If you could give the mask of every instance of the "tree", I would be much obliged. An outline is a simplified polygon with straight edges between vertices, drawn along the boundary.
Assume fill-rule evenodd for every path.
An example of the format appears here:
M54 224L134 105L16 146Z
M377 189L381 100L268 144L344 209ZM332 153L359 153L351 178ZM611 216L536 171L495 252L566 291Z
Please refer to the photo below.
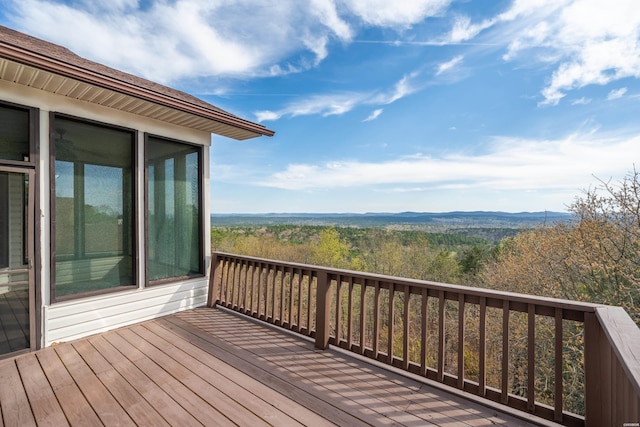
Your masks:
M311 247L311 262L318 265L336 268L350 268L349 246L340 236L335 227L327 227L320 232L318 244Z

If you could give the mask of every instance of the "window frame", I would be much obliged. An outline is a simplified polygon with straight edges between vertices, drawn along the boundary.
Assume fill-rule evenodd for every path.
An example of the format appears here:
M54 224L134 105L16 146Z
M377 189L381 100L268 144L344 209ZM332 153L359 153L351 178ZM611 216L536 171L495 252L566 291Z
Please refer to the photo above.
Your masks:
M50 182L50 212L51 218L50 225L50 299L52 303L78 299L93 296L133 290L139 288L139 263L138 253L139 243L138 234L139 226L138 206L139 192L138 177L139 173L138 160L138 148L139 144L138 131L135 129L57 112L49 112L49 160ZM59 296L56 295L56 189L55 180L56 170L55 166L56 160L56 152L55 148L56 140L56 118L129 133L132 137L131 183L132 187L131 240L131 251L132 273L133 283L129 285L122 285L114 287Z
M174 283L190 279L206 277L204 256L205 252L204 225L204 217L205 211L203 203L204 181L203 177L204 159L204 146L186 141L150 133L144 132L144 211L145 215L144 232L144 251L145 287L152 287L165 284ZM149 192L149 172L148 147L150 139L156 139L162 141L191 147L196 149L198 156L198 207L198 237L200 235L198 263L199 273L195 274L152 280L149 277L149 268L150 264L149 253L149 199L151 195Z
M9 206L8 201L4 198L0 198L0 233L4 236L9 236ZM9 268L9 238L0 238L0 269ZM0 186L6 195L8 192L9 187L8 182L8 174L0 172Z

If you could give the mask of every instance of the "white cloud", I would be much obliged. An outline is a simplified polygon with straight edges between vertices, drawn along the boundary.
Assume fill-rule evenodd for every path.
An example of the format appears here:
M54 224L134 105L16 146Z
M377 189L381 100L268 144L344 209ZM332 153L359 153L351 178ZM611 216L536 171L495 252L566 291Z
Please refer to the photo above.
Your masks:
M447 8L452 0L418 0L394 2L386 0L343 0L342 2L351 12L359 17L367 24L377 26L388 27L407 28L414 24L423 21L425 18L442 14Z
M186 0L174 3L154 2L146 9L132 9L135 3L122 1L123 6L84 9L40 0L21 0L15 3L16 14L11 17L19 29L65 46L82 56L158 81L166 82L185 77L212 75L247 75L266 72L267 68L295 51L310 50L300 35L305 31L322 35L333 33L315 20L309 22L304 11L292 6L290 2L278 2L267 5L227 2L208 2L197 0ZM251 31L237 31L247 27ZM317 55L321 50L311 51Z
M347 41L351 39L353 35L353 31L349 24L338 15L335 3L331 0L312 0L310 1L312 13L327 27L342 40Z
M334 2L330 0L316 0L312 2L299 2L292 0L269 2L257 0L229 1L182 0L177 2L154 2L143 8L136 0L119 0L112 2L87 2L83 4L58 4L43 0L13 0L15 13L11 18L18 29L65 46L82 56L161 82L204 76L247 76L280 74L300 71L316 65L328 55L327 47L332 37L345 42L351 39L353 30L347 22L338 15Z
M555 68L546 86L542 91L543 100L541 105L556 105L570 91L590 85L605 85L617 80L629 77L640 78L640 3L636 0L617 0L613 2L603 2L599 0L547 0L529 1L521 0L515 2L509 10L498 17L499 21L511 24L508 36L511 41L507 52L504 56L505 61L516 59L524 50L533 50L537 60L550 64Z
M622 98L627 91L627 87L623 87L623 88L612 90L608 93L607 98L609 101L617 99Z
M259 185L291 190L332 189L368 186L428 187L432 189L455 189L517 190L521 191L565 189L578 190L593 180L593 175L604 178L620 174L621 165L626 165L630 159L640 155L640 135L629 138L598 137L594 134L575 134L559 140L527 140L503 137L494 139L489 152L482 155L473 155L457 153L439 157L418 154L384 162L334 161L321 164L294 164L262 181Z
M366 118L362 121L365 122L372 121L378 118L383 111L383 109L376 109Z
M259 111L255 112L257 121L277 120L285 116L292 117L310 115L318 115L327 116L343 114L351 110L368 98L368 95L357 93L343 93L339 94L327 94L317 95L291 103L280 110L276 111Z
M572 101L571 105L586 105L590 103L591 103L592 100L590 98L582 97L573 101Z
M43 0L7 0L7 9L12 10L11 20L19 30L65 46L82 56L165 84L184 78L199 78L205 76L229 76L238 77L269 76L300 72L316 66L329 55L332 41L351 42L356 32L364 26L378 26L403 30L429 17L443 13L452 0L415 0L396 4L385 0L280 0L276 1L254 0L192 0L144 2L137 0L117 0L102 2L83 0L66 3Z
M437 68L436 75L437 76L454 68L458 65L463 61L464 57L463 55L459 55L444 63L439 64Z
M353 93L321 94L312 96L302 100L295 101L276 111L265 110L255 112L256 120L260 122L265 121L277 120L283 117L291 117L309 115L319 115L326 116L343 114L348 112L361 105L387 105L392 103L417 91L419 89L413 85L413 80L420 74L416 72L403 76L389 91L370 93Z
M370 104L390 104L409 95L416 92L419 88L414 85L414 80L419 76L419 72L413 72L402 77L393 87L390 91L377 94L366 102Z
M495 20L485 20L480 23L472 24L470 18L465 16L460 16L455 19L451 32L442 39L442 44L450 44L461 43L473 39L482 31L489 28L495 24Z

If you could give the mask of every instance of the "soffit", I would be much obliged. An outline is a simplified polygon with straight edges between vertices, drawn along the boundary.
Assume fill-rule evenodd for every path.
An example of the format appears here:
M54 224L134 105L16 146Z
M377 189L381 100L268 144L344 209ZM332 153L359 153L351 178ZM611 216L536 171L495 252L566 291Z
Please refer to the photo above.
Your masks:
M257 137L265 134L237 127L146 100L110 89L87 83L62 75L9 60L5 58L0 58L0 79L28 87L63 96L158 120L176 125L218 134L239 140Z

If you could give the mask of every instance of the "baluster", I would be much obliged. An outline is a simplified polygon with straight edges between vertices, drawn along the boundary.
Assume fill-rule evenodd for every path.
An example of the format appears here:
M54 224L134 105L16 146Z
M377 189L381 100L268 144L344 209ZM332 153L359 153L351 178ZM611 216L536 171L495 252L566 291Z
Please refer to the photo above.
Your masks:
M257 266L257 289L258 287L257 296L257 304L256 317L259 319L264 319L262 316L263 289L263 282L262 278L263 272L263 263L258 261Z
M287 315L288 328L291 329L293 328L293 324L294 318L293 314L294 296L294 268L285 268L285 278L285 283L288 282L289 295ZM288 277L288 280L286 280L286 277Z
M231 272L230 276L231 284L231 293L230 298L229 305L233 310L237 309L237 301L236 296L238 284L237 269L237 260L233 261L230 261L231 265L230 264Z
M479 334L479 387L478 394L484 398L486 395L486 301L487 303L486 297L481 297L480 302Z
M373 321L373 344L372 342L373 350L373 358L378 361L379 351L379 328L380 306L380 284L378 280L375 280L374 300Z
M393 282L389 282L389 292L388 325L388 364L393 365L394 349L394 328L395 308L394 304L395 292L395 285Z
M248 261L242 259L241 263L240 274L240 289L242 293L241 299L239 295L240 308L239 312L240 311L246 313L247 303L247 296L248 274Z
M285 267L281 265L280 272L281 270L279 283L280 293L280 314L279 318L280 322L279 325L284 327L285 321L285 308L286 304L285 285Z
M441 290L438 297L439 299L439 314L438 347L438 356L437 377L438 382L444 382L445 346L445 293Z
M428 369L427 365L428 357L427 359L428 333L428 290L425 288L423 288L421 294L421 360L420 358L421 367L420 374L426 377Z
M464 344L465 326L465 295L461 291L458 295L458 354L457 385L459 389L464 389L464 354L465 348Z
M535 410L535 335L535 304L528 304L528 369L527 367L528 372L527 377L528 381L527 388L527 408L532 414Z
M404 285L404 302L403 325L403 360L402 365L404 370L408 370L409 366L409 318L410 312L409 308L410 292L410 288L408 285Z
M275 280L271 284L271 323L276 323L276 319L277 315L276 310L276 285ZM264 282L265 290L265 296L269 294L269 282L267 277ZM267 312L267 301L265 301L264 307L264 311Z
M348 318L347 341L347 349L352 350L353 338L353 315L352 317L353 309L353 277L349 275L348 288Z
M312 270L307 270L307 281L308 285L307 290L307 334L310 335L312 328Z
M366 316L366 308L367 310L366 301L366 287L367 281L363 278L361 285L361 289L360 296L361 300L360 309L360 354L364 355L365 351L366 336L365 335L366 330L365 326Z
M502 343L502 380L501 401L504 405L508 403L508 396L509 352L509 319L510 315L509 306L509 301L505 299L503 302L503 314Z
M302 292L302 284L303 270L297 269L298 272L297 277L297 288L298 292L297 311L297 331L302 331Z
M340 343L342 336L342 288L342 277L339 273L336 277L336 295L335 328L335 335L336 345L340 347Z
M561 423L563 419L563 312L562 308L555 308L555 352L554 356L555 360L554 391L554 420Z

